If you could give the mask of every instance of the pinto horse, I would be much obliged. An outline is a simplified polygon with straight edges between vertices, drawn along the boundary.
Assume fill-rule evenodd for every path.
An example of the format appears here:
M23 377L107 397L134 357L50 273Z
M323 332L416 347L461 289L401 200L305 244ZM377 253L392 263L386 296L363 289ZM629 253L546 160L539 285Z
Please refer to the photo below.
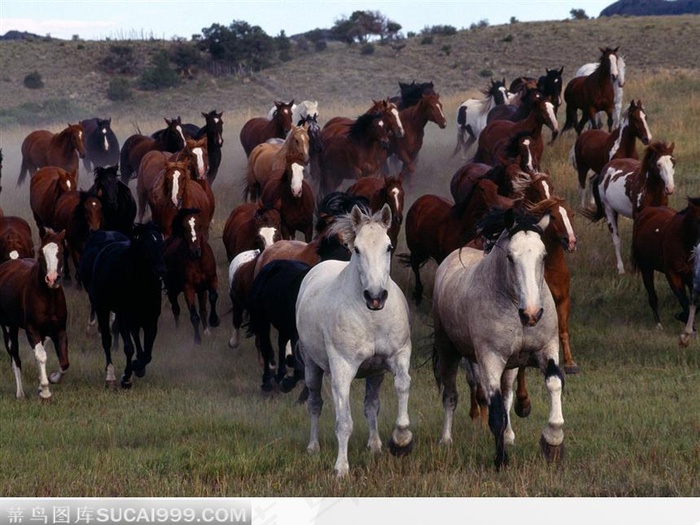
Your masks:
M103 229L110 231L117 231L127 235L131 234L137 210L136 202L128 186L119 179L118 165L103 167L96 167L94 171L94 182L88 191L99 198L102 204L103 224Z
M83 159L83 166L87 172L92 173L95 167L103 167L117 165L120 159L120 147L119 142L114 132L111 128L111 119L90 118L82 120L79 124L83 127L85 138L85 155Z
M49 166L49 167L40 168L30 180L30 206L40 235L43 235L44 226L50 224L58 198L65 192L77 189L77 171L70 172L58 167Z
M445 414L440 443L447 445L452 443L452 424L457 403L456 378L462 358L466 358L473 381L481 386L488 402L488 422L495 441L495 465L498 470L508 465L506 446L515 442L509 413L513 399L512 386L520 366L537 366L543 375L550 398L549 422L542 432L540 444L547 461L561 461L564 435L561 396L564 378L559 366L559 343L557 333L557 317L552 296L543 278L546 249L542 237L548 221L548 215L539 220L528 214L517 214L510 210L504 213L491 214L482 222L483 232L496 240L489 252L468 248L453 251L442 263L436 272L433 299L433 314L435 334L433 350L433 368L436 380L443 391L442 402ZM501 333L510 333L511 337L493 337Z
M646 146L651 142L652 137L641 100L636 102L632 100L625 114L620 126L610 133L599 129L584 130L577 138L573 150L573 164L578 174L579 187L582 208L585 204L584 189L589 170L595 174L600 173L606 163L613 159L629 158L638 159L636 144L637 137Z
M241 129L239 137L247 158L249 157L252 150L258 145L263 143L272 138L285 138L287 134L292 128L292 113L291 109L294 103L293 100L288 103L277 101L274 102L276 109L271 119L264 117L255 117L248 120Z
M386 176L381 178L373 177L363 177L356 182L347 189L346 193L351 196L360 196L367 199L372 213L380 211L384 204L388 204L392 213L392 223L388 231L388 234L392 242L392 254L398 245L398 238L403 218L405 194L402 182L400 178Z
M158 320L161 312L162 278L166 268L163 257L163 237L155 223L136 224L131 240L107 243L95 257L89 291L91 302L96 312L106 363L106 385L111 386L117 385L111 353L112 337L110 326L110 312L114 312L124 346L126 365L120 383L123 388L130 388L132 384L132 373L139 377L144 377L147 364L151 361L153 345L157 334ZM136 359L134 360L134 345L136 349ZM143 342L140 338L143 330Z
M11 259L34 258L34 246L32 238L31 228L25 219L15 216L10 216L0 215L0 263Z
M470 147L476 142L481 131L486 125L486 119L489 112L494 107L507 103L509 94L505 85L505 78L501 81L495 81L491 79L490 87L483 91L485 98L473 98L466 100L459 105L457 112L457 142L452 157L461 151L463 159L465 158Z
M22 159L17 185L22 185L28 172L32 177L39 168L51 166L58 167L70 172L76 172L76 181L79 165L79 159L85 156L84 132L80 124L68 124L68 127L55 134L46 130L39 130L31 132L24 140L21 147Z
M270 245L281 239L281 219L279 211L273 207L266 207L259 203L243 203L232 210L224 226L222 238L228 261L231 262L235 256L242 252L255 249L263 249L265 245Z
M618 230L618 216L621 215L633 219L640 210L648 206L668 206L668 197L675 189L674 175L676 159L673 155L674 143L670 145L660 141L653 141L645 150L644 158L641 162L634 159L612 159L591 182L596 208L583 210L583 215L595 223L605 217L611 232L617 263L617 269L620 274L625 273L620 250L620 240Z
M389 445L389 451L398 456L404 456L411 452L413 441L408 412L411 343L408 305L402 291L390 276L391 242L386 232L391 223L391 211L386 204L380 212L371 216L365 215L356 205L349 215L338 219L331 228L332 233L339 233L347 243L352 255L350 261L325 261L313 267L302 281L296 304L296 324L298 332L300 353L305 364L305 382L309 392L308 402L311 431L307 451L313 454L319 452L318 426L322 405L321 390L324 373L330 374L335 412L335 427L338 451L334 469L338 478L349 474L347 448L353 425L350 407L350 386L355 377L366 377L365 413L369 429L368 447L375 453L382 449L378 429L379 393L385 370L393 372L398 402L397 418Z
M689 318L689 302L686 289L692 292L694 283L694 262L700 255L694 251L700 235L700 198L687 198L687 208L680 211L664 206L653 206L642 209L634 219L632 243L632 264L641 274L657 328L663 328L658 311L658 299L654 284L654 271L664 273L671 289L681 306L681 311L675 318L684 322Z
M179 210L174 219L171 227L172 235L165 240L163 247L163 255L166 267L164 282L176 325L179 326L180 307L178 301L179 294L183 293L194 331L194 342L198 345L202 343L199 328L200 320L205 334L210 334L209 326L216 327L221 323L215 309L218 298L218 280L216 263L213 251L204 234L204 228L208 227L198 222L199 210L183 208ZM207 297L211 308L207 321ZM198 299L199 311L194 303Z
M143 157L150 151L159 151L176 152L181 150L185 145L186 140L182 126L181 118L179 116L175 119L164 118L167 125L163 133L156 138L140 134L135 134L128 137L122 146L120 154L121 181L127 184L136 175Z
M5 346L12 360L12 367L16 381L16 395L18 399L25 397L21 374L21 361L19 355L18 333L20 328L24 329L30 346L34 354L39 372L39 398L46 401L52 396L48 383L59 383L69 367L68 350L68 341L66 332L67 312L65 296L61 283L61 273L64 232L55 233L48 228L43 235L37 258L19 258L10 260L0 264L0 324L3 330ZM59 362L60 370L47 376L46 366L47 358L44 342L48 337L52 340Z
M566 103L566 120L562 132L574 128L579 135L588 120L593 128L597 128L595 117L598 111L605 111L607 118L608 131L612 130L615 97L613 85L619 73L617 63L617 54L619 47L614 49L608 48L600 48L601 54L598 68L586 77L576 77L570 80L565 89L564 96ZM578 110L582 110L582 118L578 121Z

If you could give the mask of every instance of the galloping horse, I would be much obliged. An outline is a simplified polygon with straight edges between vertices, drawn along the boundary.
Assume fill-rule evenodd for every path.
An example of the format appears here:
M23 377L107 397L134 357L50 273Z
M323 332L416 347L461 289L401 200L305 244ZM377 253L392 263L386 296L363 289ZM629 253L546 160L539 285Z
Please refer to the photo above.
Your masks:
M134 177L138 170L142 159L149 151L157 151L176 152L181 150L185 145L185 136L182 127L181 119L178 115L177 119L164 119L167 125L164 131L156 138L151 137L139 134L135 134L128 137L122 146L120 154L121 181L127 184Z
M367 199L372 213L380 211L384 204L388 204L392 213L392 223L388 231L392 244L392 254L398 245L398 238L403 218L405 195L403 185L400 178L387 176L382 178L372 177L363 177L349 187L346 191L348 195L357 197L360 196Z
M298 104L292 104L292 123L299 126L308 119L318 119L318 101L305 100ZM277 111L277 107L273 105L268 112L267 118L271 120L273 119L276 111Z
M586 77L576 77L570 80L565 89L564 96L567 105L566 110L566 120L562 132L574 128L579 135L588 120L593 128L598 128L595 119L597 111L604 111L607 115L608 132L612 130L613 119L612 115L615 103L613 84L619 74L616 54L619 48L600 48L601 54L598 68ZM578 109L582 110L582 118L578 121Z
M373 105L364 113L367 114L379 113L383 122L387 129L390 136L401 138L404 136L404 129L397 106L387 98L387 99L377 101L373 100ZM323 126L324 137L328 138L334 134L345 134L355 121L347 117L333 117Z
M205 230L209 225L200 224L198 220L199 209L179 209L171 226L172 235L163 243L163 257L167 268L163 279L176 325L179 325L180 307L178 301L179 294L183 293L194 330L194 342L198 345L202 343L199 328L200 320L205 334L210 334L209 326L216 327L220 324L216 309L218 282L216 263L213 251L205 236ZM207 296L211 309L207 322ZM198 298L199 313L194 302Z
M665 274L668 283L683 310L675 316L679 320L686 322L689 316L689 304L686 288L692 292L694 287L694 263L700 255L694 251L700 236L700 198L688 198L686 208L680 212L665 206L652 206L644 208L636 215L633 225L632 250L632 264L641 274L657 327L663 328L658 311L658 299L654 284L654 272L658 271Z
M266 207L259 203L243 203L232 210L224 226L222 240L229 263L240 253L248 250L261 249L281 239L281 219L279 211L273 207Z
M34 257L34 246L32 238L31 228L25 219L15 216L10 216L0 215L0 263L11 259L30 258Z
M39 372L39 398L47 401L52 395L48 383L58 384L69 367L68 352L68 343L66 331L67 313L65 295L60 281L62 270L64 232L55 233L48 228L43 236L37 259L29 258L19 258L10 260L0 264L0 324L3 330L5 346L12 360L12 367L16 381L16 395L18 399L25 397L21 374L21 361L19 355L18 333L20 328L24 329L30 346L34 354ZM60 370L47 376L46 367L47 358L44 342L48 337L52 340L59 362Z
M583 211L584 216L595 222L605 217L611 232L616 256L618 273L624 274L624 266L620 251L620 240L618 230L618 214L633 219L639 211L648 206L668 206L668 195L672 194L675 188L674 175L676 161L673 155L674 143L669 146L665 142L654 141L646 148L643 160L627 159L615 159L606 164L601 171L591 182L596 208Z
M558 365L559 355L556 312L552 295L544 281L545 247L541 236L548 222L548 215L539 221L528 215L518 216L511 210L505 213L491 214L481 225L487 238L496 236L498 231L502 231L488 252L467 247L453 252L444 260L436 272L433 299L433 312L435 335L433 351L433 367L436 379L443 390L442 401L445 413L440 442L446 445L452 444L452 423L457 403L456 378L462 358L467 358L472 378L484 390L489 407L489 426L495 439L495 465L497 469L507 466L508 458L505 446L514 442L509 413L513 399L512 387L518 367L535 365L543 373L550 400L549 422L542 433L540 444L547 460L560 460L563 452L563 419L561 407L561 395L564 379ZM508 332L512 337L493 337Z
M613 127L619 127L621 114L624 91L626 65L623 55L617 54L617 64L618 74L616 79L612 79L613 83L614 100ZM599 67L599 63L594 62L582 65L576 72L575 77L585 77L592 73ZM597 115L597 127L601 129L600 111Z
M131 234L137 210L136 202L128 186L119 179L118 172L118 165L103 167L96 167L94 171L94 182L88 191L99 198L102 204L103 222L103 229L110 231L117 231L127 235Z
M271 119L264 117L255 117L248 120L241 129L240 134L240 140L247 158L249 157L252 150L258 145L272 138L285 138L287 134L291 129L293 123L291 109L294 103L293 100L288 103L277 101L274 102L276 109Z
M296 320L300 351L305 364L305 383L309 390L308 408L311 422L308 453L319 452L318 425L322 405L321 392L323 373L330 373L335 412L338 453L334 469L338 477L346 476L349 471L347 452L348 441L353 427L349 399L351 382L356 377L366 377L365 413L369 428L368 448L375 453L381 450L381 441L378 432L379 391L386 369L393 373L398 402L398 413L388 450L402 457L410 452L413 442L408 413L409 377L411 346L408 305L401 290L390 277L391 242L386 232L391 223L391 210L386 204L380 212L370 217L365 215L356 205L349 216L337 220L331 228L332 232L340 233L353 253L349 262L325 261L312 268L302 282L296 305Z
M52 166L48 166L39 169L30 181L30 207L41 237L44 231L44 226L49 224L53 215L56 203L61 195L66 192L77 188L77 171L69 172L61 168Z
M208 113L202 113L206 123L193 138L197 139L206 138L206 147L208 154L208 169L206 177L210 185L212 185L218 173L222 158L223 134L223 122L222 118L223 112L217 112L213 110Z
M420 102L421 98L424 93L431 94L435 94L433 81L416 83L414 79L410 84L401 82L399 81L400 94L397 96L390 97L390 101L396 104L399 110L401 110L414 105Z
M111 353L112 337L110 326L110 312L114 312L124 346L126 364L120 384L124 388L130 388L132 384L131 376L143 377L152 358L152 349L157 334L158 320L161 310L162 284L161 277L165 271L162 246L163 238L156 225L150 223L135 225L131 240L110 242L100 250L95 259L89 291L91 303L97 315L102 345L106 359L106 385L111 386L117 385ZM136 346L136 359L132 360ZM140 334L143 330L143 343Z
M79 124L68 124L67 128L55 134L45 130L32 131L24 140L21 147L22 159L17 185L22 185L28 172L32 177L39 168L51 166L61 168L67 171L76 173L76 182L79 165L79 158L83 158L86 154L83 127Z
M459 105L457 112L457 142L454 150L451 156L455 156L458 152L462 151L462 157L466 158L469 148L477 141L478 137L482 130L486 125L486 119L489 112L494 107L507 103L509 94L505 86L505 78L501 81L495 81L491 79L490 87L483 91L485 98L481 99L473 98L466 100Z
M94 168L98 167L104 167L118 164L120 159L120 148L118 140L114 132L111 128L111 119L90 118L82 120L79 124L83 127L85 138L85 155L83 159L83 165L86 171L92 173Z

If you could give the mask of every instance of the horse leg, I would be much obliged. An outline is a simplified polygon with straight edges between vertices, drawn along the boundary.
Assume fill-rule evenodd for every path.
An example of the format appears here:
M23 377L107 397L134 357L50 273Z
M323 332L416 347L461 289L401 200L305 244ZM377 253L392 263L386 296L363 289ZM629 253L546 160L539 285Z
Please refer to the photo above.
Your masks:
M201 345L201 338L199 329L200 317L195 305L195 289L191 286L186 286L184 292L185 302L190 314L190 320L194 330L194 341L196 345Z
M274 388L272 381L275 364L274 359L274 350L272 346L270 338L271 327L268 319L257 319L255 326L255 336L256 344L263 358L263 370L261 388L264 392L271 392Z
M420 268L427 258L417 250L410 250L410 265L415 277L415 286L413 296L417 306L421 304L424 289L420 275Z
M278 352L277 373L274 380L279 384L282 384L287 374L287 362L286 357L288 348L291 349L288 336L285 334L283 330L278 330L278 337L277 341L278 347Z
M443 390L442 402L444 411L444 418L441 436L440 443L444 445L451 445L453 441L452 436L452 426L454 415L458 401L458 393L456 385L456 380L461 357L457 353L448 338L442 331L438 322L435 327L434 354L438 358L434 360L434 370L435 376L439 384L442 384Z
M691 340L695 338L697 334L695 327L695 315L697 306L696 306L695 302L692 302L689 307L689 312L688 319L685 326L683 331L679 337L679 346L684 347L689 346Z
M143 328L144 338L143 347L141 346L137 327L134 333L134 340L137 350L137 359L133 364L133 368L135 375L139 378L143 378L146 373L146 366L152 361L152 351L157 333L157 319L155 319L146 324Z
M515 407L516 414L521 418L529 416L531 409L531 404L526 385L526 371L525 367L520 367L517 372L517 383Z
M543 453L548 462L559 462L563 457L564 450L563 445L564 435L563 428L564 422L562 410L561 397L564 384L564 378L558 364L558 345L551 345L551 349L542 351L543 356L541 360L540 367L544 373L545 384L550 396L550 409L547 426L543 429L540 441L540 445Z
M176 329L179 328L179 318L181 311L178 300L179 293L174 292L169 289L167 293L169 301L171 305L171 310L175 321L175 325Z
M307 357L305 360L305 381L308 392L308 405L307 409L310 417L310 438L307 447L307 452L311 454L318 453L320 449L318 437L318 424L323 405L323 401L321 395L321 391L323 376L323 370Z
M63 259L64 263L63 268L63 281L66 286L70 285L72 280L70 273L70 267L69 262L72 258L75 264L76 257L72 257L72 251L69 245L64 241Z
M16 398L21 399L25 398L22 379L21 362L19 354L19 350L18 335L19 329L15 327L8 328L7 326L3 326L3 336L6 349L11 358L13 372L15 376L16 384Z
M562 270L567 269L561 276L557 278L552 282L551 276L545 266L545 279L554 299L558 322L558 333L564 359L564 370L566 374L576 374L581 371L573 359L570 343L570 337L568 327L568 321L570 313L571 302L570 295L570 275L567 267L564 262L562 266ZM517 403L516 405L516 414L517 412Z
M101 336L101 341L106 360L106 372L105 387L116 387L116 377L112 360L112 334L110 328L110 324L109 320L111 312L98 310L96 313L97 315L98 328Z
M202 288L197 292L197 296L199 304L199 313L201 320L203 333L208 336L212 334L209 328L207 310L207 296L208 298L207 289Z
M39 396L41 400L47 400L51 398L52 394L49 387L49 382L46 370L47 354L43 344L43 339L40 333L32 327L27 327L26 330L27 339L33 351L39 372L39 378L40 382L39 387Z
M242 306L238 303L234 296L232 299L233 306L232 313L232 333L229 339L228 344L229 348L235 349L239 346L240 342L240 328L242 324L243 316L243 310Z
M330 361L331 388L335 414L335 432L338 445L338 452L334 468L337 478L345 477L349 472L349 464L347 454L349 438L353 430L353 422L350 407L350 388L352 380L356 374L360 364L349 363L344 360Z
M608 206L605 206L605 212L612 237L612 241L614 246L618 272L620 274L624 274L625 272L621 254L620 241L618 225L618 213Z
M489 359L484 365L484 372L483 381L489 403L489 415L488 417L489 427L494 437L496 451L494 461L497 471L508 465L508 455L505 448L506 440L506 431L508 423L508 416L504 399L501 389L501 380L504 370L504 363L497 359Z
M398 401L396 422L388 447L392 455L399 457L407 456L412 450L413 446L413 437L412 433L409 429L410 421L408 413L408 402L411 379L409 374L410 364L411 347L410 342L402 348L391 358L387 360L387 364L394 375L394 383Z
M215 281L210 284L208 295L210 306L209 325L212 327L218 327L220 324L220 319L216 311L216 306L218 299L218 293L217 291L218 283Z
M134 349L134 341L132 341L132 333L123 318L118 320L118 326L123 342L126 359L126 363L123 375L120 382L121 387L125 389L131 388L133 384L131 378L133 371L133 358L135 350ZM138 333L136 333L135 341L138 341Z
M67 334L65 330L63 330L52 335L51 338L59 361L60 367L59 371L49 374L49 381L53 384L59 384L62 380L62 378L66 373L69 366L68 359L68 349Z
M475 363L465 359L461 361L466 364L466 372L465 377L470 389L470 418L473 422L481 416L482 424L486 424L488 415L488 404L480 380L480 373L479 366Z
M380 407L379 391L385 375L381 373L379 374L371 375L366 378L365 383L364 414L367 420L369 433L367 448L373 453L379 453L381 450L381 441L378 430L378 415Z
M504 371L501 381L501 389L503 394L506 416L506 428L504 432L504 441L505 445L513 445L515 442L515 435L512 429L510 413L513 403L514 394L513 393L513 385L515 382L517 375L519 378L521 368L517 369L512 369Z
M667 280L671 289L681 306L682 310L674 317L683 323L687 322L689 314L689 301L686 292L685 284L682 279L681 276L674 272L669 270L666 273ZM692 281L690 285L692 289Z

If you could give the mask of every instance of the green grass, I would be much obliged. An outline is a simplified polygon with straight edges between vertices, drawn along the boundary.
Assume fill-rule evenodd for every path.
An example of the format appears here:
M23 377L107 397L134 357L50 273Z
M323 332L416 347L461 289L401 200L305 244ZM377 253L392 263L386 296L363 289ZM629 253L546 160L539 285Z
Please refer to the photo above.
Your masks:
M237 135L247 113L264 114L267 104L225 115L225 157L214 188L218 203L211 239L219 265L222 324L197 348L192 343L192 330L185 315L176 331L165 297L154 357L145 378L136 381L131 391L104 389L104 360L97 335L84 333L88 311L85 293L68 288L70 369L50 403L41 404L36 396L37 372L26 341L21 342L27 400L14 399L14 379L7 359L0 369L0 496L665 496L700 496L700 388L700 349L696 341L688 349L676 346L681 326L672 316L679 309L662 276L656 278L664 331L656 330L640 278L633 274L617 275L611 239L604 225L591 225L577 213L574 222L580 249L567 257L572 273L571 347L582 374L567 377L563 398L566 456L562 466L548 465L539 454L538 440L547 418L548 397L540 376L532 370L527 376L534 407L529 418L513 420L517 443L510 451L511 466L501 473L492 468L493 440L487 428L468 419L468 394L465 381L458 382L461 396L454 427L455 444L449 449L438 445L442 416L441 398L432 375L430 298L435 263L425 265L426 300L419 309L411 301L413 350L412 385L409 409L416 445L412 454L400 460L385 452L374 458L365 448L367 429L362 410L363 384L353 384L354 431L349 444L350 477L338 482L331 473L336 453L331 394L326 383L320 433L322 451L318 457L307 456L308 422L306 407L296 403L297 392L265 399L259 391L260 369L251 339L235 351L227 347L231 319L221 232L227 215L239 201L245 163ZM700 153L696 133L700 117L696 93L698 74L663 72L650 79L630 68L625 99L641 98L649 114L653 136L676 142L678 188L670 203L680 209L686 196L700 194ZM449 195L449 179L461 161L450 157L456 137L452 120L445 131L429 123L414 182L408 190L407 205L426 192ZM32 222L28 206L28 186L15 188L21 139L33 128L18 127L2 131L4 181L0 202L6 214L20 215ZM543 164L555 181L558 193L575 206L578 202L575 175L567 160L575 135L568 133L546 148ZM396 398L390 377L383 387L379 431L386 442L395 420ZM363 112L370 100L354 106L335 94L336 104L322 107L324 119ZM392 275L407 294L413 289L411 271L395 263ZM163 126L159 109L141 115L139 126L149 132ZM625 262L629 265L630 220L620 219ZM443 95L446 113L451 120L463 95ZM114 120L120 140L134 132L130 118ZM183 98L192 120L199 121L200 101ZM49 347L49 370L56 370L56 359ZM123 369L123 354L115 354L117 370ZM402 236L396 253L406 250ZM88 184L87 174L81 173L82 187Z

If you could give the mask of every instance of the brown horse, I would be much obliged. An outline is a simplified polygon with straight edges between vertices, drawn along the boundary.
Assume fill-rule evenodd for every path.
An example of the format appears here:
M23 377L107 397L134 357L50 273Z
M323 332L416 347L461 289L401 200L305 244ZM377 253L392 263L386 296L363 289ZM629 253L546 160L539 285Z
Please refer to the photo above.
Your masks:
M244 191L244 199L254 201L258 199L266 182L269 178L282 176L285 172L290 171L292 178L292 188L296 195L300 195L304 173L304 167L309 161L309 137L307 131L308 125L299 126L292 126L283 143L266 142L256 146L249 155L246 176L247 185Z
M398 138L402 138L405 132L397 106L389 98L377 101L373 100L373 105L364 113L367 114L379 113L390 135ZM346 133L348 128L354 123L353 119L346 117L333 117L324 125L323 129L326 130L326 135L328 138L332 134L341 134Z
M405 195L403 184L400 178L386 176L382 178L372 177L363 177L349 187L346 191L347 195L364 197L369 201L371 212L375 213L381 210L386 202L389 206L392 213L392 222L387 233L392 241L392 254L398 245L398 238L403 218Z
M313 173L313 177L319 181L321 195L325 195L337 189L344 179L358 179L365 176L378 175L387 157L387 149L389 145L389 135L383 122L381 113L361 114L350 126L346 126L346 132L338 134L331 128L322 130L321 136L324 147L319 159L319 173Z
M315 200L312 187L302 178L300 190L295 187L295 174L287 169L282 175L270 177L263 188L260 201L266 207L273 207L279 211L281 219L281 234L283 239L293 239L296 231L303 233L306 243L311 240L313 232L313 214L315 206Z
M256 249L264 249L266 245L270 245L281 239L281 219L279 211L273 207L266 207L259 203L243 203L232 210L223 228L222 240L226 251L227 259L230 263L236 255L244 251Z
M247 157L257 145L261 144L272 138L280 138L284 139L292 127L292 108L294 102L293 100L288 103L277 101L274 102L275 108L272 119L264 117L255 117L248 120L241 129L240 134L240 141Z
M530 151L532 155L534 169L539 170L544 144L542 137L542 127L546 125L552 130L553 135L552 142L556 138L558 131L558 125L552 103L545 100L542 95L538 95L538 99L534 102L528 117L518 122L503 120L495 120L488 123L479 136L478 148L473 161L495 166L503 156L515 137L522 133L526 133L531 135Z
M136 174L139 169L142 158L150 151L157 151L178 152L184 148L186 139L182 127L181 119L179 116L175 119L164 118L167 125L164 131L155 138L138 133L128 137L122 146L120 154L120 167L121 179L126 185Z
M606 163L613 159L627 158L638 159L636 144L637 137L646 146L651 142L652 136L647 123L646 114L642 106L641 100L636 102L632 100L619 127L611 133L598 129L585 130L577 137L573 151L573 164L578 174L579 187L581 199L581 206L585 207L584 189L589 170L595 174L600 173Z
M24 140L21 147L22 161L17 185L22 185L28 172L32 177L39 168L50 166L58 167L70 172L76 172L76 182L80 159L85 157L84 133L81 124L68 124L67 128L55 134L45 130L32 131Z
M195 209L183 209L176 214L171 227L171 235L163 244L163 255L166 266L166 272L163 279L177 328L179 324L180 307L178 301L179 294L183 293L193 327L195 344L202 344L199 329L200 320L205 334L210 334L209 326L216 327L221 323L215 309L218 298L218 280L216 262L212 248L205 238L205 232L209 225L201 224L198 220L199 211ZM207 296L210 304L211 310L207 321ZM199 312L196 307L195 298L199 304Z
M680 212L665 206L653 206L642 209L636 216L633 223L632 256L633 265L641 274L657 327L662 327L658 309L658 299L654 284L654 271L664 273L668 282L682 309L675 317L684 322L688 319L689 303L686 289L693 291L693 259L699 256L694 250L700 236L700 198L688 198L686 208Z
M0 263L12 259L30 258L34 257L34 247L32 237L31 228L25 219L15 216L3 216L0 216Z
M190 168L189 173L190 179L198 184L206 194L209 201L209 210L213 216L216 205L216 200L211 188L210 179L210 158L208 152L208 138L202 138L200 139L187 139L185 143L185 147L177 153L173 153L169 158L170 161L189 160Z
M24 329L30 346L34 354L39 372L39 398L47 401L52 395L48 383L59 383L69 367L66 327L67 313L65 296L60 280L63 255L62 251L64 232L56 233L48 229L43 236L37 259L24 258L7 261L0 265L0 324L3 330L5 345L12 361L12 367L16 381L16 395L17 399L25 397L22 381L18 334L20 328ZM43 344L48 337L52 340L59 362L60 370L48 375L46 371L46 351Z
M404 134L402 138L395 136L390 136L389 154L394 155L402 164L400 175L401 179L411 178L415 170L415 163L423 143L425 133L424 129L428 122L435 122L441 129L445 129L447 123L441 102L437 93L424 92L417 103L399 111L400 118L404 128Z
M44 225L49 225L53 216L54 210L59 197L65 192L77 189L77 171L69 172L61 168L51 166L40 168L30 180L30 206L40 234L43 235Z
M598 111L605 111L608 117L608 131L612 130L615 97L613 83L618 75L617 54L619 47L614 49L608 48L600 48L601 54L598 68L588 76L572 78L565 88L564 97L566 104L566 120L562 132L574 128L579 135L588 120L592 128L597 129L595 117ZM577 122L578 118L578 110L582 111L581 120Z

